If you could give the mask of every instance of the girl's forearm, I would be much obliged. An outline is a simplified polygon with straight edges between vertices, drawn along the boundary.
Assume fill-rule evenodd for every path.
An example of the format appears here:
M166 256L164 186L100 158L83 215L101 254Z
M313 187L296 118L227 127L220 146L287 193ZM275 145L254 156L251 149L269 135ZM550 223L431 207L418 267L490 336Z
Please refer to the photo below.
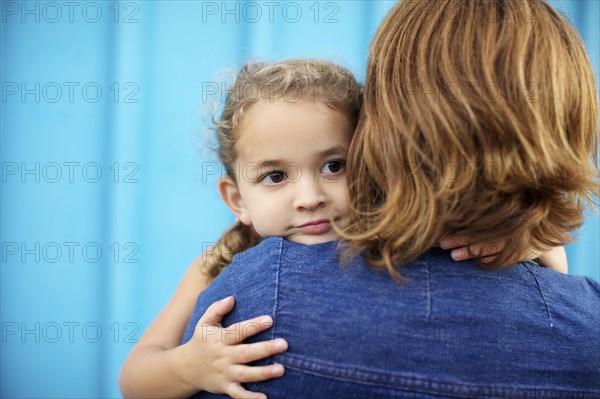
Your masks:
M186 368L185 362L184 345L169 349L151 346L138 348L129 355L122 368L119 379L119 385L124 398L187 398L198 392L198 388L186 381L182 372Z

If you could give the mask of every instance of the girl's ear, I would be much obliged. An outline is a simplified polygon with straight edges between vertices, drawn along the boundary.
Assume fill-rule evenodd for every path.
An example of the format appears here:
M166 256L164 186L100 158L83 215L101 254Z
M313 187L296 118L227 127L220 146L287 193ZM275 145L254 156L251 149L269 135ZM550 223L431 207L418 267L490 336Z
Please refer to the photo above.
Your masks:
M248 211L245 207L238 188L234 181L228 176L221 179L218 186L219 192L223 200L228 207L241 222L246 225L251 225L252 221Z

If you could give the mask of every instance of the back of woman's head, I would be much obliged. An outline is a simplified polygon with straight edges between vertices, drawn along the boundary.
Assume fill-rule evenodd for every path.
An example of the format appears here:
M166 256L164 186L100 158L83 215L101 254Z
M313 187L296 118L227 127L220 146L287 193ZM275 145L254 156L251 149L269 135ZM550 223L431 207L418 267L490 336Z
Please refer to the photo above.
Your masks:
M572 231L582 225L586 203L593 205L593 197L598 194L597 144L598 130L598 98L592 70L581 41L573 27L543 0L440 0L436 1L406 0L400 2L385 18L371 46L367 71L363 109L349 157L348 176L355 217L348 230L351 248L363 250L372 264L388 266L412 260L447 234L463 233L475 236L479 243L506 240L506 247L489 267L501 266L517 259L528 244L537 249L569 242Z

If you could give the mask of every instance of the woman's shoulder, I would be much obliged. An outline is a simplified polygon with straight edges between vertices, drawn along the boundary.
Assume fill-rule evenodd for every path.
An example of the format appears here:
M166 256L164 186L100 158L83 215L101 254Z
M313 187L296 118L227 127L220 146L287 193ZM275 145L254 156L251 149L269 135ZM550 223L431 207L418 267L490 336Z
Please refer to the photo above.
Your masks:
M240 252L234 255L231 264L225 269L234 269L241 268L248 269L254 267L259 267L266 263L272 263L278 261L281 255L283 243L283 239L279 237L269 237L264 239L258 244L242 252Z
M257 245L243 252L236 254L233 259L233 263L238 263L252 261L278 260L284 257L295 257L302 259L314 257L321 259L328 256L334 256L337 245L337 241L332 241L316 244L303 244L290 241L280 237L267 237Z
M600 283L589 277L573 275L569 275L558 272L547 267L540 266L532 262L527 262L525 266L530 274L534 276L536 281L540 286L545 288L550 294L557 295L566 295L575 301L580 301L584 298L600 303Z
M245 251L236 254L233 259L235 263L235 261L239 261L258 258L277 255L280 251L284 240L280 237L269 237L264 239L258 244Z

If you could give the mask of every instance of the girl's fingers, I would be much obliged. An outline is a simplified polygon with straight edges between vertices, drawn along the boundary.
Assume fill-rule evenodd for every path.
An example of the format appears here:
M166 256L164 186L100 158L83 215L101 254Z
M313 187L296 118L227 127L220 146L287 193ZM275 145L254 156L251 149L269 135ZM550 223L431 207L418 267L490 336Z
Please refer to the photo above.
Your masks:
M496 256L489 256L481 259L481 263L484 264L490 263L496 259Z
M226 328L225 335L225 340L227 344L237 344L242 342L249 337L257 334L268 329L273 325L273 319L269 316L261 316L234 324Z
M440 241L440 246L444 249L452 249L467 246L471 244L474 240L470 237L458 235L451 236L443 237Z
M289 348L286 340L279 338L274 340L248 344L244 344L233 347L233 358L235 363L244 364L263 359L273 355L284 352Z
M245 389L241 384L237 383L231 383L228 387L225 393L234 399L267 399L267 396L265 394L257 392L252 392Z
M232 310L235 303L234 297L231 296L216 302L212 304L208 307L206 311L200 319L197 325L212 324L221 324L222 318Z
M486 244L473 244L454 249L452 250L451 255L452 259L457 261L475 258L480 258L485 263L490 262L490 256L492 259L501 251L501 246L497 243L490 243Z
M273 365L261 366L255 366L237 365L232 367L231 372L234 373L234 379L242 383L246 383L262 381L279 377L283 375L285 371L284 367L280 364L271 364Z

